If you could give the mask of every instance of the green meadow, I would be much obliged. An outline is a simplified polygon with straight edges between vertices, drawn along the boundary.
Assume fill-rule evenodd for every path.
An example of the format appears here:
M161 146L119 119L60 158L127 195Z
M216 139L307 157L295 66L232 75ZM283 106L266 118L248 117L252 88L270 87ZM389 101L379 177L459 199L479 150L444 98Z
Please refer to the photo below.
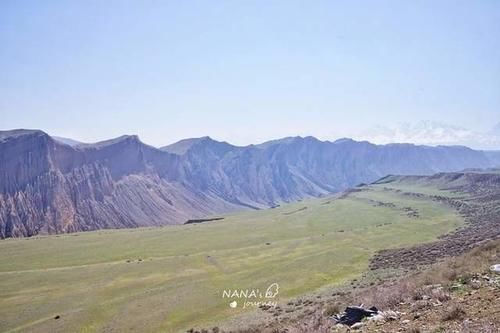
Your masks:
M264 289L273 282L279 283L278 303L285 303L288 299L309 293L326 286L343 283L362 274L368 267L370 257L379 249L402 247L434 240L440 235L454 230L463 223L462 218L451 208L425 198L405 196L395 191L384 190L385 184L369 186L344 198L334 197L307 200L267 210L241 212L224 216L223 220L198 224L152 228L101 231L0 241L0 332L178 332L193 327L221 325L235 316L256 309L229 308L230 299L222 298L223 289ZM405 207L410 207L419 213L419 218L408 216ZM429 191L439 193L438 188Z

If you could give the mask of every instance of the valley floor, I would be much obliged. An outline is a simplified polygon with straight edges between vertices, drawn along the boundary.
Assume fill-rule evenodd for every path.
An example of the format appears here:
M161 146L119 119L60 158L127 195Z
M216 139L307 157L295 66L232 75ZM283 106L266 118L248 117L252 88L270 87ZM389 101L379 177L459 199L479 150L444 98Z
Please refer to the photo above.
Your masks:
M404 183L368 185L333 197L303 201L267 210L225 215L223 220L162 228L114 230L0 241L0 278L0 332L168 332L185 331L193 327L221 327L243 329L253 323L282 321L284 317L306 316L311 304L326 304L328 288L357 280L376 284L402 269L381 263L391 262L391 253L381 250L406 248L436 242L441 235L470 229L459 209L446 200L436 200L435 195L465 201L470 194L456 190L450 191L439 186L424 184L412 187L412 191L423 195L409 195ZM262 292L274 282L280 286L275 300L278 306L264 311L256 304L243 309L244 299L224 296L224 290L258 290ZM319 291L316 298L304 304L304 296ZM237 306L228 306L237 300ZM286 312L289 307L295 311Z

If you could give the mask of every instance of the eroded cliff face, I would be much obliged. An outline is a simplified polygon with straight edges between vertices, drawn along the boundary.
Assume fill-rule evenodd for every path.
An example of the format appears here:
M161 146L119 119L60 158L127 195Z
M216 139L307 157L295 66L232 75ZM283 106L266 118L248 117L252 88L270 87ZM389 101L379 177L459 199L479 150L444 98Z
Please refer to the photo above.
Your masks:
M277 204L339 191L362 182L370 182L388 174L408 174L423 175L443 171L490 167L499 156L462 147L429 147L409 145L393 145L379 146L364 142L345 140L334 142L323 142L311 137L282 139L255 146L239 147L205 138L184 140L160 150L144 144L135 136L124 136L95 144L70 146L57 141L42 131L17 130L0 132L0 238L74 232L110 228L121 228L182 223L189 219L240 209L268 208Z
M45 133L28 131L14 134L0 139L0 238L15 237L93 230L105 228L118 228L159 225L181 223L192 217L200 217L215 211L234 209L233 205L203 194L194 193L182 184L168 181L177 173L178 156L162 152L143 144L135 137L125 137L95 145L73 148L55 141Z

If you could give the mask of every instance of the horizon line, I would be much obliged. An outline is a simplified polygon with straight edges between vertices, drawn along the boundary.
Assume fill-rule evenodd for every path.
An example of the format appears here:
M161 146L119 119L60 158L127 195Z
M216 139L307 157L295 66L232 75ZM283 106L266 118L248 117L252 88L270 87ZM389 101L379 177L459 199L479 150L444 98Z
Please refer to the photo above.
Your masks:
M478 151L489 151L493 152L500 151L500 147L495 149L478 149L462 144L439 144L407 142L376 143L368 140L361 140L349 137L340 137L336 139L332 139L322 140L313 135L309 135L303 136L299 135L293 136L287 136L279 138L271 139L258 143L253 143L245 145L236 145L224 140L214 139L212 136L208 135L184 138L168 144L159 146L149 144L141 140L140 136L137 134L125 134L110 138L93 142L85 142L69 137L65 137L51 134L47 131L40 129L18 128L12 129L0 129L0 133L13 132L19 132L23 131L28 132L40 132L51 137L51 138L60 143L74 147L77 146L90 146L112 141L118 141L118 139L122 139L130 137L136 137L138 141L145 145L161 150L162 149L187 140L196 140L207 139L219 143L224 143L239 148L244 148L262 145L269 143L291 139L300 139L304 140L310 138L322 143L332 143L330 144L341 143L338 141L350 141L358 143L367 143L376 146L401 145L409 145L419 147L460 147ZM69 140L75 143L73 144L69 144Z

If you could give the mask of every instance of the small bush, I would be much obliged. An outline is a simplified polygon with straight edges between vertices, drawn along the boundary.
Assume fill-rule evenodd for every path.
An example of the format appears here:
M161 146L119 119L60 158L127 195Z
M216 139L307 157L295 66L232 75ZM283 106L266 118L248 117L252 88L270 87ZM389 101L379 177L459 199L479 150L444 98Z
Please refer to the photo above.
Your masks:
M415 301L422 300L425 295L425 293L423 289L421 288L416 288L412 296L412 299Z
M465 312L460 306L456 305L455 305L445 313L442 319L443 321L447 321L458 320L463 318L465 314Z
M436 289L432 291L432 294L433 298L439 300L437 301L444 302L450 300L450 295L447 293L442 289Z
M337 303L333 304L330 304L325 308L323 312L324 316L325 316L329 317L341 312L341 308L339 304Z

